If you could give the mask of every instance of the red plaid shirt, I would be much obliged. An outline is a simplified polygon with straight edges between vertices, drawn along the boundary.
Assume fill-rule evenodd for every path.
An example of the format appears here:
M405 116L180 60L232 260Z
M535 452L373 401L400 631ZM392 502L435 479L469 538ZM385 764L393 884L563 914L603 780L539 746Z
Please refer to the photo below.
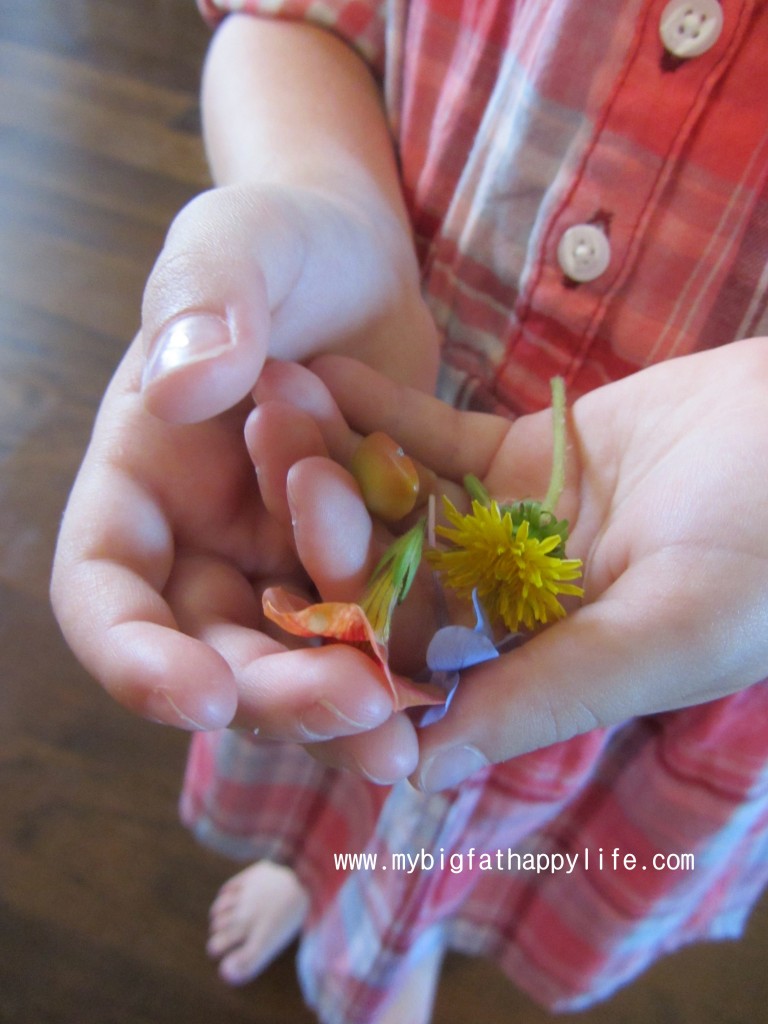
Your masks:
M662 0L314 0L198 0L211 22L231 10L316 21L354 45L382 82L423 270L424 291L443 337L442 395L455 404L516 413L546 406L553 374L565 376L572 397L662 359L768 332L768 4L760 0L699 0L669 5ZM768 683L723 700L590 734L483 772L453 793L426 798L403 785L386 791L322 769L297 748L264 747L230 733L195 737L182 806L185 818L201 837L240 857L268 856L293 864L311 890L313 911L301 944L300 968L307 999L327 1022L369 1023L402 969L430 943L493 956L532 997L552 1008L579 1008L610 993L660 955L691 939L737 935L768 874ZM392 870L392 853L466 853L474 851L582 854L571 873L435 868L406 873ZM377 871L338 871L333 853L376 852ZM638 868L596 866L598 849L634 854ZM693 852L695 871L655 870L653 860ZM688 44L701 53L679 56Z

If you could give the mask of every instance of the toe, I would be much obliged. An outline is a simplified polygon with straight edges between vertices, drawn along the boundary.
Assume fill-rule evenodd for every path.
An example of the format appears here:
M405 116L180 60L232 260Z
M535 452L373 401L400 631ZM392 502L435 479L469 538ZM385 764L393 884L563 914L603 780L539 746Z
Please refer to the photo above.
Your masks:
M245 937L244 929L238 921L230 920L215 923L210 930L206 950L209 956L217 958L243 944Z
M249 943L230 952L220 960L218 971L223 981L230 985L242 985L256 978L269 961L269 957L265 955L261 944Z
M219 891L211 906L210 910L211 916L219 911L229 909L237 904L241 897L244 885L244 881L241 875L236 875L221 886Z

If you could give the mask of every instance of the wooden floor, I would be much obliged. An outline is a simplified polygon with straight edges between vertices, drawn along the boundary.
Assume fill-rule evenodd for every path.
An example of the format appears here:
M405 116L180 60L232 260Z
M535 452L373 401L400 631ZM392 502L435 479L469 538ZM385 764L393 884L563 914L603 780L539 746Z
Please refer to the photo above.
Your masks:
M231 866L197 847L176 821L175 805L186 745L184 736L131 718L111 703L74 662L58 635L46 601L49 566L58 518L86 443L97 402L124 345L136 328L141 288L172 213L207 182L197 131L196 83L207 36L189 0L6 0L0 4L0 783L0 1024L217 1024L311 1022L296 988L292 958L288 954L258 982L239 992L223 988L203 953L207 905ZM580 1016L582 1024L745 1024L768 1019L768 903L762 903L743 942L687 951L668 960L610 1003ZM447 965L435 1017L436 1024L540 1024L553 1018L530 1004L491 967L454 957Z

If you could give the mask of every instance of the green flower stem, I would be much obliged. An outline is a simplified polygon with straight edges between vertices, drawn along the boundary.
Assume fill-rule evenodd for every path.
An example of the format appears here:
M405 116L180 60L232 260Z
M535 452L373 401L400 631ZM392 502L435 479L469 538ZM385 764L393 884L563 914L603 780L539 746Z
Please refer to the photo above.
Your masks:
M472 474L466 474L463 480L464 487L468 494L470 499L478 502L485 507L489 507L491 502L491 498L489 493L480 480Z
M565 477L566 441L566 408L565 385L562 377L554 377L551 381L553 428L553 449L551 474L548 489L545 497L540 506L553 514L563 490ZM471 473L464 477L463 483L470 499L478 502L486 508L490 506L491 500L490 494L480 480Z
M542 504L544 508L553 514L563 490L565 478L566 436L566 406L564 381L562 377L553 377L551 382L553 425L553 445L552 468L548 490Z

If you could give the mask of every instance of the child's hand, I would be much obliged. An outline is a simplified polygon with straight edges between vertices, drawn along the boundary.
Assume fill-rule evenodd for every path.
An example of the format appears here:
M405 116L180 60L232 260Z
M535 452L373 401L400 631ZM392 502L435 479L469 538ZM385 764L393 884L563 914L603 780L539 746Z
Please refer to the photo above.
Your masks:
M392 704L373 668L359 652L340 650L328 655L319 690L303 650L256 668L250 660L285 649L263 634L260 602L252 586L305 578L288 541L289 524L275 522L262 504L241 431L252 402L243 399L260 373L268 347L282 355L300 356L334 346L378 365L387 365L418 385L431 385L435 359L435 329L420 297L414 263L397 268L396 230L370 224L352 208L311 191L254 188L222 188L199 198L179 217L147 287L144 322L150 333L171 321L177 325L165 364L155 349L145 367L142 340L136 339L103 400L93 439L68 506L54 563L53 605L72 650L116 699L137 712L177 725L208 728L231 723L278 738L304 741L367 730L389 718ZM362 661L363 685L342 693L336 685L335 659ZM189 329L187 350L178 317L191 309L202 315L201 334ZM307 448L292 444L292 460L326 452L310 437ZM217 331L226 327L231 339L219 349ZM409 766L415 762L415 744L410 743Z
M221 654L207 635L199 645L183 634L200 632L185 616L200 595L215 595L223 623L237 622L259 640L259 654L284 649L262 637L260 605L251 582L274 583L288 574L304 578L282 529L264 510L241 434L251 401L240 402L258 378L268 347L280 355L300 356L332 346L389 369L415 384L431 387L435 361L435 329L420 296L411 242L385 214L374 224L352 205L311 190L240 186L218 189L198 198L179 216L147 286L143 325L152 338L170 322L177 325L164 361L152 340L147 366L142 341L137 338L104 399L93 438L67 510L54 567L54 607L74 653L118 700L140 713L179 725L210 727L230 722L284 739L304 739L367 729L385 719L392 707L377 681L347 697L328 689L315 693L311 675L284 659L278 665L293 683L286 689L273 678L277 702L264 699L232 644ZM325 711L301 715L319 699L326 701ZM325 714L331 703L343 713L335 722ZM311 448L292 451L292 458L321 453ZM189 310L202 315L202 324L190 327ZM220 347L219 329L230 333Z
M142 361L140 344L135 342L110 385L64 519L55 562L52 592L56 613L73 651L113 697L135 712L183 728L214 728L232 724L277 738L304 742L371 729L389 720L393 703L376 667L361 653L352 649L287 651L283 643L269 636L262 617L259 586L284 580L299 588L310 585L297 562L287 527L265 509L243 439L243 425L253 405L249 400L227 414L195 426L172 426L146 413L138 388ZM284 438L290 460L326 452L321 437L309 429ZM408 762L397 762L400 773L414 767L416 751L412 746ZM347 677L355 677L354 689L344 685Z
M768 477L765 472L765 440L768 435L768 339L756 339L662 364L594 392L574 403L569 430L568 477L558 512L572 522L568 556L584 559L584 605L515 651L465 673L447 717L420 733L420 763L412 779L421 787L432 791L452 785L487 763L502 761L598 727L719 698L768 677ZM345 360L327 358L314 363L352 427L362 433L381 428L448 480L459 481L469 471L481 476L491 495L504 499L544 496L551 464L550 412L524 417L511 425L495 417L459 413L434 400L396 387Z

